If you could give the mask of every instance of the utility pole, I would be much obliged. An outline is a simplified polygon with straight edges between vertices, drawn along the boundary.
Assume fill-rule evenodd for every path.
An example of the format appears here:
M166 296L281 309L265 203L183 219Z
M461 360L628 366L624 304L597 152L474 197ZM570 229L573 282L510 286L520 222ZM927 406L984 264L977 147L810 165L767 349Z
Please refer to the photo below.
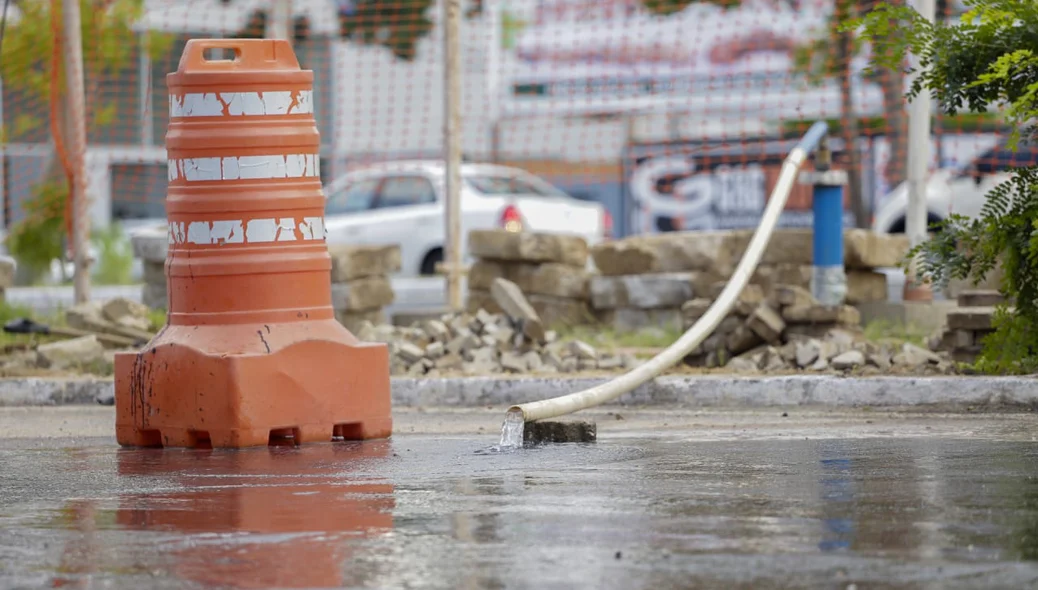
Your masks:
M445 251L448 303L452 311L460 311L463 306L461 284L462 269L461 248L462 233L460 205L461 165L461 70L459 40L460 0L443 0L444 40L444 144L446 201L445 214L445 232L446 244Z
M62 8L64 43L64 61L66 81L67 149L73 176L69 197L72 207L72 246L74 261L74 301L77 305L90 301L90 255L89 251L90 215L85 165L86 145L84 78L82 52L80 4L78 0L63 0Z
M930 134L931 96L929 91L924 89L909 104L908 147L908 205L906 213L906 231L912 248L928 240L927 225L927 205L926 200L930 158ZM917 265L913 262L906 277L903 298L907 301L932 301L933 296L932 289L927 285L920 283ZM931 23L935 20L935 0L916 0L917 11ZM911 63L914 69L918 70L920 63L919 56L911 55ZM913 79L920 74L917 70L913 75Z

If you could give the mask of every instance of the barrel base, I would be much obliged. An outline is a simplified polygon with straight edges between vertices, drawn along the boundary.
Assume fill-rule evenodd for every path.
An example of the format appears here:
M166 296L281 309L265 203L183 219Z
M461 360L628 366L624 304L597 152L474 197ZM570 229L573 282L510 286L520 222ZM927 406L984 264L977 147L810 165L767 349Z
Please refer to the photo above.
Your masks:
M115 355L116 434L119 445L137 447L233 448L386 438L392 433L388 348L384 344L360 343L340 325L333 321L235 326L169 326L141 352ZM217 350L236 350L240 353L222 353Z

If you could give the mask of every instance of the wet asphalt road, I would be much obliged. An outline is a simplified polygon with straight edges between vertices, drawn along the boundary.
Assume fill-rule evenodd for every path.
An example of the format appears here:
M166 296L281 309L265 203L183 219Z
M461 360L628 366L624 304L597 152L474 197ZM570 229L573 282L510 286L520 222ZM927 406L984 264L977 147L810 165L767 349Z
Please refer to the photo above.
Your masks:
M243 451L119 450L108 437L0 438L0 588L659 588L1038 588L1038 442L1035 416L942 417L854 414L795 422L772 414L644 415L626 412L624 429L600 420L600 441L586 445L557 445L508 454L480 454L497 436L467 432L476 422L409 434L406 427L390 441L283 447ZM672 427L683 420L700 424L697 429ZM427 419L414 413L399 423Z

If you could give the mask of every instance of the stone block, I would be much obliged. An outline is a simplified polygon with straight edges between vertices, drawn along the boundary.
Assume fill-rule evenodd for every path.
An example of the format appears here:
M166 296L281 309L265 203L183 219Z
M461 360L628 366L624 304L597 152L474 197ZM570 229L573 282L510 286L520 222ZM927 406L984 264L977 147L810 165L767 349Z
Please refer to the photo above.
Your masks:
M699 273L667 273L615 276L601 276L593 277L590 282L590 291L592 307L600 310L624 308L650 309L671 308L679 308L697 294L702 292L703 278Z
M783 319L790 324L835 324L855 326L860 324L860 314L856 308L847 305L831 307L819 305L812 305L808 306L793 306L784 308L781 314Z
M878 272L859 270L847 271L847 290L846 303L853 305L883 301L887 301L888 295L887 274Z
M962 291L957 298L958 307L994 307L1005 302L1004 296L998 290L991 290L976 289Z
M648 328L658 328L679 331L683 329L682 315L680 309L675 308L667 309L654 309L621 308L603 311L599 313L601 322L620 332L633 332Z
M500 277L513 282L528 296L534 294L585 300L588 298L588 285L589 275L585 268L558 263L514 263L486 260L478 260L471 266L468 276L468 285L470 289L489 290L494 280Z
M500 277L493 282L490 292L493 299L503 311L507 315L514 320L522 323L523 332L532 339L538 342L545 341L545 329L539 316L517 285Z
M633 237L596 244L591 253L596 266L603 276L613 276L675 272L702 271L716 272L720 278L731 275L750 239L751 232L711 231L673 232Z
M328 249L332 264L331 273L331 283L342 283L363 278L380 277L398 272L401 268L401 254L399 245L329 245Z
M759 285L750 283L746 285L740 293L737 301L743 304L752 306L754 308L765 300L765 294L763 288ZM717 300L729 282L727 281L716 281L710 284L708 291L708 295L711 300Z
M812 271L811 266L807 265L784 263L780 264L762 264L757 267L751 279L751 284L759 285L767 295L771 293L780 285L791 285L800 287L810 291L810 287Z
M468 253L474 257L488 260L534 262L555 262L583 268L588 263L588 246L584 238L568 235L518 232L518 233L501 230L472 230L468 237Z
M347 282L331 283L331 294L333 309L341 311L360 311L384 308L392 303L395 297L390 280L384 276L376 276L357 279Z
M995 308L991 307L968 307L966 308L960 308L950 311L947 315L947 325L949 329L956 330L971 330L980 331L993 329L992 324Z
M545 326L574 326L591 324L595 322L595 318L588 304L582 300L548 296L544 295L533 294L527 298Z

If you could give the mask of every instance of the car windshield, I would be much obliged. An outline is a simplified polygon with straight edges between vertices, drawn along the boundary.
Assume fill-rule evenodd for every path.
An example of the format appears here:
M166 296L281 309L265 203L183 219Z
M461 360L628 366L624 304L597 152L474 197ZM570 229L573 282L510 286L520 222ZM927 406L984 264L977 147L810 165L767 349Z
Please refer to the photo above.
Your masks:
M497 175L466 175L465 180L473 189L482 194L491 196L520 194L557 197L566 195L557 190L552 190L548 187L543 187L516 177Z
M348 214L368 210L371 206L379 183L379 179L361 179L347 184L340 189L327 196L326 214Z

